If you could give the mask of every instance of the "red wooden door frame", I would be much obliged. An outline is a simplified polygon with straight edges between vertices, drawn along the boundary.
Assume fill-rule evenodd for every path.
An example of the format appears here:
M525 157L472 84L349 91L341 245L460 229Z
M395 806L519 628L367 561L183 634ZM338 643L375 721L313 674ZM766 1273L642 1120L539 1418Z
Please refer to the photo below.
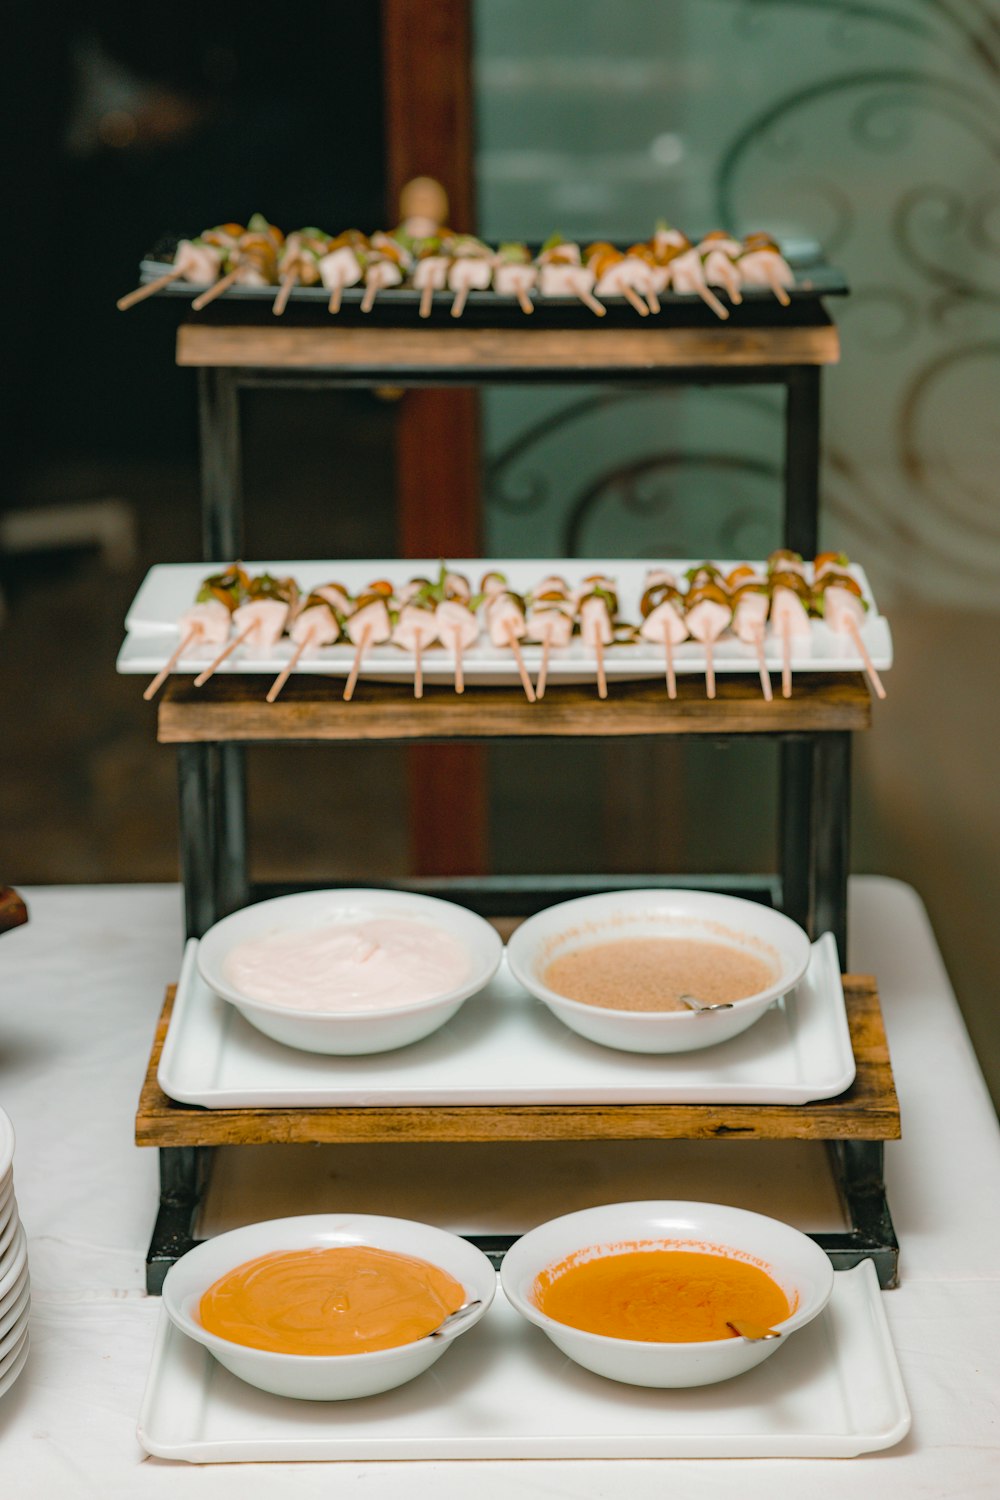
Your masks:
M449 194L451 223L458 229L473 230L475 221L473 161L474 139L470 0L382 0L383 62L387 164L387 225L396 222L401 187L416 175L438 178ZM479 556L482 548L478 398L473 390L409 390L399 403L396 430L397 528L403 556ZM425 874L483 873L488 861L488 808L485 751L477 746L441 745L412 747L407 751L411 856L413 871Z

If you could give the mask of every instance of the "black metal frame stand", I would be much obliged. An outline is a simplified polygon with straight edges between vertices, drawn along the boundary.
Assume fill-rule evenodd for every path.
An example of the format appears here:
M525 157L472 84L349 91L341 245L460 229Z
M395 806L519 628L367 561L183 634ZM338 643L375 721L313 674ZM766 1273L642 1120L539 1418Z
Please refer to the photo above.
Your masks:
M458 386L517 383L634 385L777 385L785 390L783 534L785 545L810 557L817 548L820 433L820 368L815 365L762 366L736 365L663 370L624 379L615 367L471 372L467 366L400 372L399 368L369 369L354 375L323 368L288 371L265 368L207 367L199 370L204 559L227 560L244 554L240 393L251 388L329 389L379 386ZM846 956L850 810L850 734L838 732L776 734L780 744L780 878L721 876L711 880L656 877L531 877L399 882L463 903L488 916L527 914L570 896L627 886L693 884L731 890L777 904L813 936L833 931L842 959ZM182 873L187 935L199 936L222 915L272 892L251 883L247 864L245 746L229 742L178 745ZM866 1257L874 1260L882 1286L895 1285L898 1251L885 1196L882 1141L829 1142L850 1228L846 1232L813 1236L838 1268L846 1269ZM160 1147L160 1204L147 1259L147 1289L158 1293L168 1266L195 1243L192 1230L207 1178L210 1148ZM498 1265L513 1236L469 1236Z

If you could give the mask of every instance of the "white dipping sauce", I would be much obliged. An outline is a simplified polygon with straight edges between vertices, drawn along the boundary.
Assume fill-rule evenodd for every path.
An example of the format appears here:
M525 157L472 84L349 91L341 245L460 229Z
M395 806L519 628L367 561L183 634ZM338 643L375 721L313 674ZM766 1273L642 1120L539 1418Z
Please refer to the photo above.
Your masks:
M327 1012L390 1009L434 998L458 987L470 975L470 957L462 944L448 933L426 923L400 918L387 917L337 924L311 930L280 930L235 946L222 965L228 982L249 998L304 1011Z

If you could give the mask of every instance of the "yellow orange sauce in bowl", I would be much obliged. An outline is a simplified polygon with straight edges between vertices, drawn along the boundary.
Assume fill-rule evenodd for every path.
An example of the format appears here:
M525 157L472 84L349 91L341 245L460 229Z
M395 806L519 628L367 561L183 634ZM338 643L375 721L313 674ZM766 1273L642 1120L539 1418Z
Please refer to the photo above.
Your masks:
M447 1231L413 1221L370 1215L313 1215L249 1225L203 1242L171 1267L163 1286L163 1304L172 1322L239 1378L272 1393L312 1400L337 1400L379 1394L418 1376L486 1312L496 1289L496 1275L488 1259L474 1246ZM468 1302L479 1302L478 1315L464 1316L456 1331L436 1332L447 1316Z
M506 1298L527 1321L539 1327L561 1351L587 1370L624 1383L656 1387L682 1387L713 1383L743 1373L780 1349L787 1338L822 1312L834 1286L830 1260L810 1238L782 1222L725 1205L656 1201L606 1205L573 1213L539 1226L517 1241L504 1259L500 1276ZM781 1339L749 1343L726 1326L731 1321L780 1332Z

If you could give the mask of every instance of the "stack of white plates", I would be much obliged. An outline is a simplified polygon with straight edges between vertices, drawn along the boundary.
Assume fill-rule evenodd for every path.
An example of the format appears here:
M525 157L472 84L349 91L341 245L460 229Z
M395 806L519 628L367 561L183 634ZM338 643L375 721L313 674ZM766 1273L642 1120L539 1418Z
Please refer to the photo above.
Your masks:
M20 1374L27 1360L29 1340L28 1327L30 1292L26 1236L20 1221L14 1192L13 1173L14 1132L8 1116L0 1108L0 1398L8 1391Z

